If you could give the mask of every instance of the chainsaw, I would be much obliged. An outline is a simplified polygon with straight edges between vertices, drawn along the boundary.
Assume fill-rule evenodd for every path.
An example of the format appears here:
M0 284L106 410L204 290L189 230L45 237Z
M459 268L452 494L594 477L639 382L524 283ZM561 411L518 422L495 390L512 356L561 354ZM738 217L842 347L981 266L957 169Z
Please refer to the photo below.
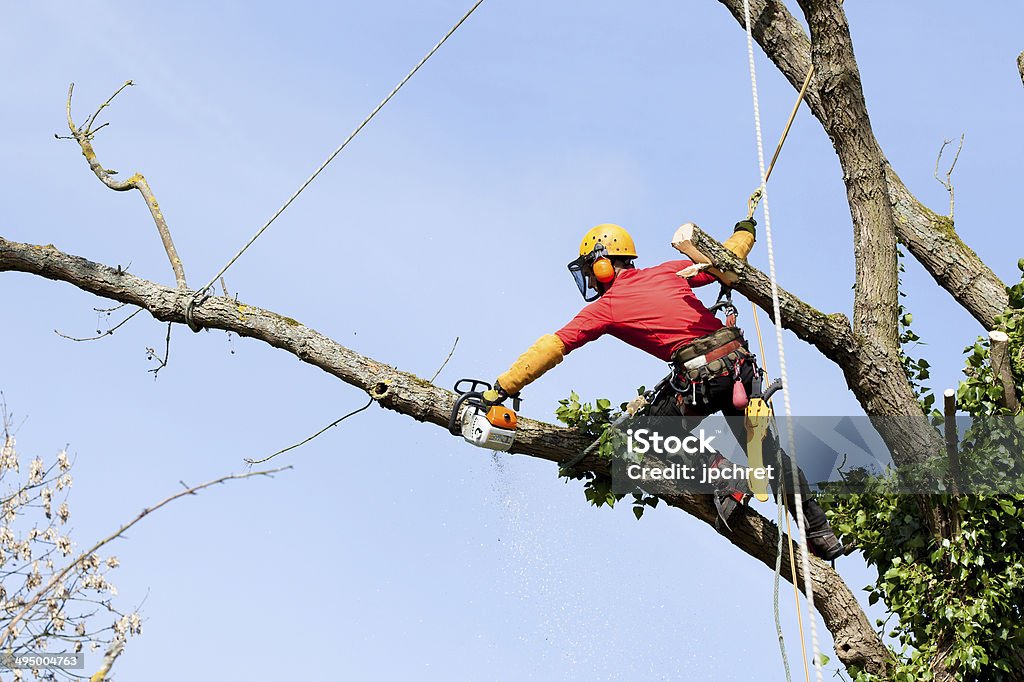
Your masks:
M514 441L517 421L516 412L520 406L520 399L517 395L512 397L513 409L502 405L499 395L488 382L475 379L461 379L454 385L454 391L459 394L452 408L449 420L449 430L452 435L461 436L467 441L479 447L499 451L509 451Z

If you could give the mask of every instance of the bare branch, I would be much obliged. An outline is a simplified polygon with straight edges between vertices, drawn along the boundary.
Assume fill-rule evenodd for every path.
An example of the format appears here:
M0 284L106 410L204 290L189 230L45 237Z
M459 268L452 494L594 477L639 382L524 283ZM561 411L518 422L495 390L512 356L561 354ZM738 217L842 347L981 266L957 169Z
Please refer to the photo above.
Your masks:
M158 366L147 371L154 373L154 379L156 379L160 370L167 366L172 327L172 323L168 323L165 345L165 351L163 359L158 358L154 349L150 348L146 349L150 359L156 359L159 364Z
M115 312L120 309L128 305L123 303L116 306L109 308L93 308L94 311L98 313L110 313Z
M0 635L0 649L7 645L15 631L18 624L39 602L42 598L53 590L69 572L101 548L120 536L148 515L184 496L194 494L207 488L233 480L245 479L257 476L266 476L271 477L275 474L291 468L290 466L275 469L227 475L179 492L166 498L152 507L143 509L133 520L121 526L118 530L95 544L89 549L82 553L72 562L61 571L53 575L46 585L39 589L36 593L10 621Z
M133 80L128 80L117 89L86 121L83 132L83 134L90 136L99 129L93 130L92 127L100 113L111 104L114 99L126 88L134 85Z
M953 160L946 174L944 179L939 177L939 166L944 150L953 141L949 140L944 140L937 156L934 173L935 178L946 190L950 197L950 210L948 218L952 221L954 218L954 188L951 181L951 176L954 170L964 143L964 134L962 134Z
M343 421L369 408L373 402L372 397L365 405L346 414L302 441L282 449L260 460L244 459L247 464L252 465L264 463L269 460L279 455L302 446Z
M446 358L442 364L438 369L432 376L429 383L433 383L434 381L447 364L451 358L456 348L459 341L459 337L457 336L449 353Z
M104 168L99 162L91 142L92 136L96 131L90 129L97 115L125 88L132 85L132 81L127 81L105 102L97 110L87 121L83 129L79 129L74 123L72 113L72 101L74 82L69 85L66 106L67 122L73 138L79 145L93 173L108 187L116 191L128 191L136 188L142 195L153 219L174 272L178 288L183 289L188 288L182 264L172 240L169 228L153 192L142 174L137 173L123 181L116 181L111 176L115 173Z
M143 308L139 308L123 320L112 328L93 337L78 338L66 335L55 329L54 332L62 338L77 342L84 342L98 340L111 335L118 329L129 321L139 313L142 312ZM110 310L114 310L128 304L123 304Z

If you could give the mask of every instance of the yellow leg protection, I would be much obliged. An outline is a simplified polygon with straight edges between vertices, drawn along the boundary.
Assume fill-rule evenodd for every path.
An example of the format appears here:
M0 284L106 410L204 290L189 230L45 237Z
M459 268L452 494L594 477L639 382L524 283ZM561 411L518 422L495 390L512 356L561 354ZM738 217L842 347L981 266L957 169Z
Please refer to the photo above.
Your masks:
M497 380L505 391L510 394L516 393L559 363L564 358L564 344L555 334L548 334L540 338L525 352L520 356L508 371L500 375Z

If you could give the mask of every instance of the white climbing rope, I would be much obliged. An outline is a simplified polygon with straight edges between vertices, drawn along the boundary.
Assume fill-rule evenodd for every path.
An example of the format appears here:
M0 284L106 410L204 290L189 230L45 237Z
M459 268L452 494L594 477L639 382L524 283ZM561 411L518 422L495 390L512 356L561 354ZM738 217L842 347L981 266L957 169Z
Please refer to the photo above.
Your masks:
M781 307L778 291L766 180L766 169L763 148L752 32L751 26L749 0L744 0L745 24L751 82L756 137L767 250L780 373L783 384L783 400L789 434L789 456L791 456L796 518L801 544L801 553L804 590L808 604L812 649L812 663L814 667L816 682L823 681L821 660L814 609L813 586L811 580L802 496L800 492L799 472L792 426L792 416L781 323Z

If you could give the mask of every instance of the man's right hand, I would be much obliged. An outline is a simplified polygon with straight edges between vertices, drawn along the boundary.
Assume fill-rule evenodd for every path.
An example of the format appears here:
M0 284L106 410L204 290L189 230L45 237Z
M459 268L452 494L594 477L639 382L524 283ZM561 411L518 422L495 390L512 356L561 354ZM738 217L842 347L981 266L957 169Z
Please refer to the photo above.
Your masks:
M483 400L488 404L492 405L501 403L510 396L501 386L499 382L496 379L493 384L493 388L483 392Z

